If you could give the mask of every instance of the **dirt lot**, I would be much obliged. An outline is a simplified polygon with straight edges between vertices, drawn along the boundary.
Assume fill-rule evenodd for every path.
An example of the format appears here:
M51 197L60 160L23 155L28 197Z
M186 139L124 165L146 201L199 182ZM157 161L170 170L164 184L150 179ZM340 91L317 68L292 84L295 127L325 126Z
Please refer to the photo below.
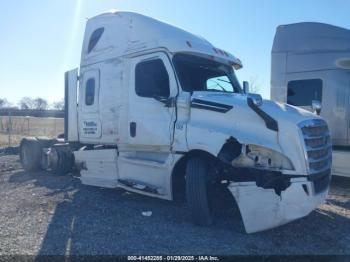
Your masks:
M350 254L350 180L333 179L331 192L325 205L307 217L275 229L249 235L245 233L237 207L222 208L217 211L217 221L212 227L200 227L192 225L188 216L185 204L164 201L128 193L124 191L98 188L81 185L79 179L73 176L59 177L43 172L29 174L20 169L17 156L0 156L0 254L72 254L76 255L91 254L209 254L223 255L232 254ZM152 211L152 216L147 217L142 215L142 211Z

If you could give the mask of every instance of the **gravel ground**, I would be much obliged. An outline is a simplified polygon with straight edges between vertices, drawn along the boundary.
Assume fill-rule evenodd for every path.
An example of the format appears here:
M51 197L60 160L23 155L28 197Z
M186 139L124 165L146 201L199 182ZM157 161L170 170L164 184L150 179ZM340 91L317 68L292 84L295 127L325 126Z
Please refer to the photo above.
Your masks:
M60 177L44 172L28 174L21 169L17 156L0 156L0 255L23 254L39 255L60 254L82 255L99 254L109 255L116 254L122 255L129 254L192 254L230 255L235 254L267 254L350 254L350 179L333 179L331 191L326 203L306 217L272 230L249 235L245 233L237 207L222 208L217 211L216 223L209 227L199 227L191 224L185 205L146 197L119 190L105 189L81 185L79 179L72 176ZM141 214L145 211L152 211L152 215L148 217Z

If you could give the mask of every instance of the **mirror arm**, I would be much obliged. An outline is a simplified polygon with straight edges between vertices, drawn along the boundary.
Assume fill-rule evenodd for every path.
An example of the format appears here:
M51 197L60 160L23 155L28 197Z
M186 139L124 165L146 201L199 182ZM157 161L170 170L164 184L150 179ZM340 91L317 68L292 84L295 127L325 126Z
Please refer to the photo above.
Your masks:
M175 103L175 99L172 97L167 98L155 96L154 99L155 99L160 102L164 104L165 107L173 107Z
M168 98L163 102L165 107L173 107L174 105L174 101L175 101L173 97L169 97L171 98Z

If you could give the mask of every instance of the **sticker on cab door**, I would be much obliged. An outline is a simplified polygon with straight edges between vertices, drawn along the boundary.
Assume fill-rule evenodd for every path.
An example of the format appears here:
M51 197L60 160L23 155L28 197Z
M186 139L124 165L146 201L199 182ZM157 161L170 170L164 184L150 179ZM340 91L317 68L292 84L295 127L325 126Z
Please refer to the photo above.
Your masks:
M83 137L86 137L97 138L101 136L101 124L99 120L95 119L86 119L82 121L81 130Z

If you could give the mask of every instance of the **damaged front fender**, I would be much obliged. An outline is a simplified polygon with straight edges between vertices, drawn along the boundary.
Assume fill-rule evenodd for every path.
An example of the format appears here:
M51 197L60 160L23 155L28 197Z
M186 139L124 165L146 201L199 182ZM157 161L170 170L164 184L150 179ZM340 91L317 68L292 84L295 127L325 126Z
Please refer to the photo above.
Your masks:
M239 207L246 232L251 233L257 232L273 228L282 225L299 218L306 216L324 202L328 192L328 188L323 192L316 194L314 191L312 182L308 181L307 178L291 178L291 184L286 190L282 191L280 195L276 194L275 189L266 189L257 186L256 182L231 182L228 186L228 188L234 197Z

